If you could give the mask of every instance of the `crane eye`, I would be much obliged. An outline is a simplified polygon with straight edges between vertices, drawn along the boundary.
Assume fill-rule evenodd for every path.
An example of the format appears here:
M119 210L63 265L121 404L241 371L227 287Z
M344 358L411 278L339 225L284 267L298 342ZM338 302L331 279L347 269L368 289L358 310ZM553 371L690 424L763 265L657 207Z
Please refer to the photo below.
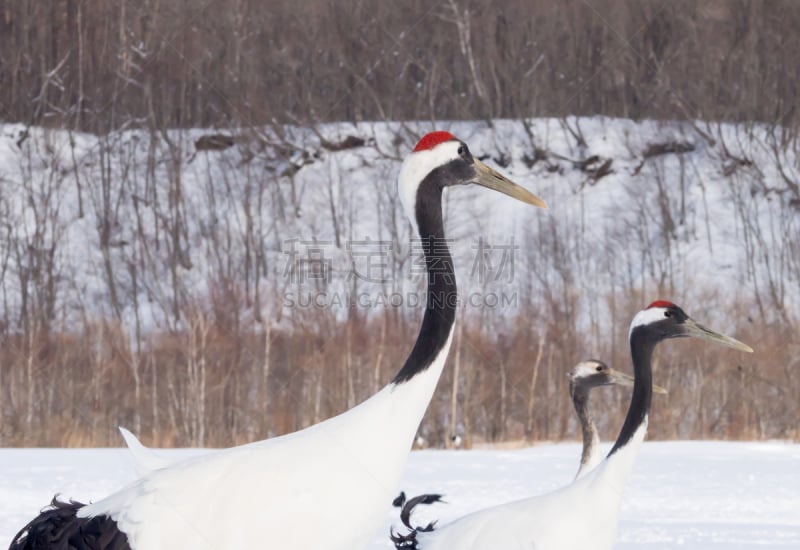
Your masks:
M668 318L672 316L672 312L668 310L664 312L664 316Z
M597 366L596 369L597 372L601 372L603 369L603 367L601 366Z
M464 146L462 145L458 148L457 153L460 155L458 156L462 156L464 155L466 151Z

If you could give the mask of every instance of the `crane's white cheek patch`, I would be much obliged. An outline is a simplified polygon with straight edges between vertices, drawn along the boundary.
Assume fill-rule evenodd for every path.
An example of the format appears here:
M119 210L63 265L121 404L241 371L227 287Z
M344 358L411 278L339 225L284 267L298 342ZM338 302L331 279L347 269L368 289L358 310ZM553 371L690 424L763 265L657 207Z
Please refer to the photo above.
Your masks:
M440 144L432 149L415 152L408 156L402 163L398 177L398 192L406 214L416 227L415 209L417 193L419 186L426 176L435 169L459 158L458 149L461 143L457 141L449 141Z
M634 328L650 324L664 319L665 317L666 308L655 307L643 310L636 314L630 325L629 337Z

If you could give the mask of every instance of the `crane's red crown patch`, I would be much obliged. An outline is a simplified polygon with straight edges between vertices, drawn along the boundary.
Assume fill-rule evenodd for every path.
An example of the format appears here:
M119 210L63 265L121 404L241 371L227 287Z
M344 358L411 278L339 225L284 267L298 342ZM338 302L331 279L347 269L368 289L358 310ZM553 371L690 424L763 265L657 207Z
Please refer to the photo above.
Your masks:
M448 132L444 131L434 131L423 136L416 145L412 152L415 152L432 149L442 143L448 141L456 140L455 136Z
M677 307L672 302L664 300L658 300L653 302L645 309L658 308L666 308Z

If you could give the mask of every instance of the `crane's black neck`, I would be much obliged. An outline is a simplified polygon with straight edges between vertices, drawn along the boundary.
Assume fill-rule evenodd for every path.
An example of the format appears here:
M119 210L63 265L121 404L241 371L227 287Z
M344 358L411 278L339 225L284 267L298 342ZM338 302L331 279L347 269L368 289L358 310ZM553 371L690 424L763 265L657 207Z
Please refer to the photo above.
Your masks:
M588 463L589 459L592 454L594 446L599 437L592 413L589 407L589 400L590 388L574 384L571 391L573 404L581 426L583 444L581 461L581 465Z
M427 276L427 287L426 308L420 330L415 344L403 367L391 381L395 384L400 384L408 381L428 368L446 345L455 321L457 302L457 290L452 259L445 239L442 209L442 175L439 170L435 170L424 179L418 189L415 211L420 240L424 253Z
M630 346L635 380L633 389L631 402L623 426L613 447L609 453L609 457L629 443L638 429L644 424L650 409L652 394L652 355L655 347L661 339L645 326L640 326L633 329L630 336Z

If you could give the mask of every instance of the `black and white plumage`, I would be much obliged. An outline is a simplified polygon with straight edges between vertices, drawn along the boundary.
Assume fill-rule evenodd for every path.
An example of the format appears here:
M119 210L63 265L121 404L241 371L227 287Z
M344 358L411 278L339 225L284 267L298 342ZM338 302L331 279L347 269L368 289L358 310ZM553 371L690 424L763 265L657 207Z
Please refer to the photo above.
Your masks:
M580 464L575 479L578 479L593 469L602 459L599 434L590 405L590 398L592 390L599 387L616 385L630 387L634 385L634 377L612 368L602 361L594 359L587 359L574 366L567 374L569 381L569 394L580 425L582 437L582 450ZM400 520L410 531L405 534L390 533L391 539L397 548L416 548L416 532L431 532L436 523L430 523L423 527L411 525L410 519L415 507L421 504L430 504L442 502L440 494L423 494L408 500L402 491L392 504L401 509ZM653 393L667 393L665 389L659 386L653 385Z
M443 369L452 338L456 309L456 286L452 260L445 239L442 211L442 192L447 186L474 183L499 191L530 204L545 206L538 198L472 157L467 146L447 132L434 132L423 137L401 167L397 183L403 206L422 241L428 275L427 303L420 331L411 353L391 382L374 396L342 414L292 434L187 459L153 470L118 492L87 506L58 504L40 514L12 542L11 549L62 548L63 534L81 531L88 524L102 532L97 541L74 548L129 548L137 550L188 548L235 549L262 546L293 550L354 550L365 547L384 522L386 511L396 491L414 436ZM34 536L41 531L49 533L45 539Z
M645 435L653 390L651 360L656 345L665 339L691 337L713 341L743 351L752 352L751 348L734 339L709 330L690 319L681 308L667 301L656 301L634 317L628 334L635 375L632 399L625 421L613 448L602 463L566 487L548 494L507 503L475 512L430 532L412 531L399 540L394 536L395 548L429 550L495 550L584 550L589 547L595 550L611 549L614 544L622 495Z
M575 479L580 478L599 464L602 459L599 435L592 410L589 404L591 392L596 387L616 385L630 387L634 386L634 377L610 367L605 363L595 359L589 359L579 363L568 372L569 384L569 394L578 418L582 436L582 450L580 464ZM665 389L654 384L652 388L654 393L667 394Z

